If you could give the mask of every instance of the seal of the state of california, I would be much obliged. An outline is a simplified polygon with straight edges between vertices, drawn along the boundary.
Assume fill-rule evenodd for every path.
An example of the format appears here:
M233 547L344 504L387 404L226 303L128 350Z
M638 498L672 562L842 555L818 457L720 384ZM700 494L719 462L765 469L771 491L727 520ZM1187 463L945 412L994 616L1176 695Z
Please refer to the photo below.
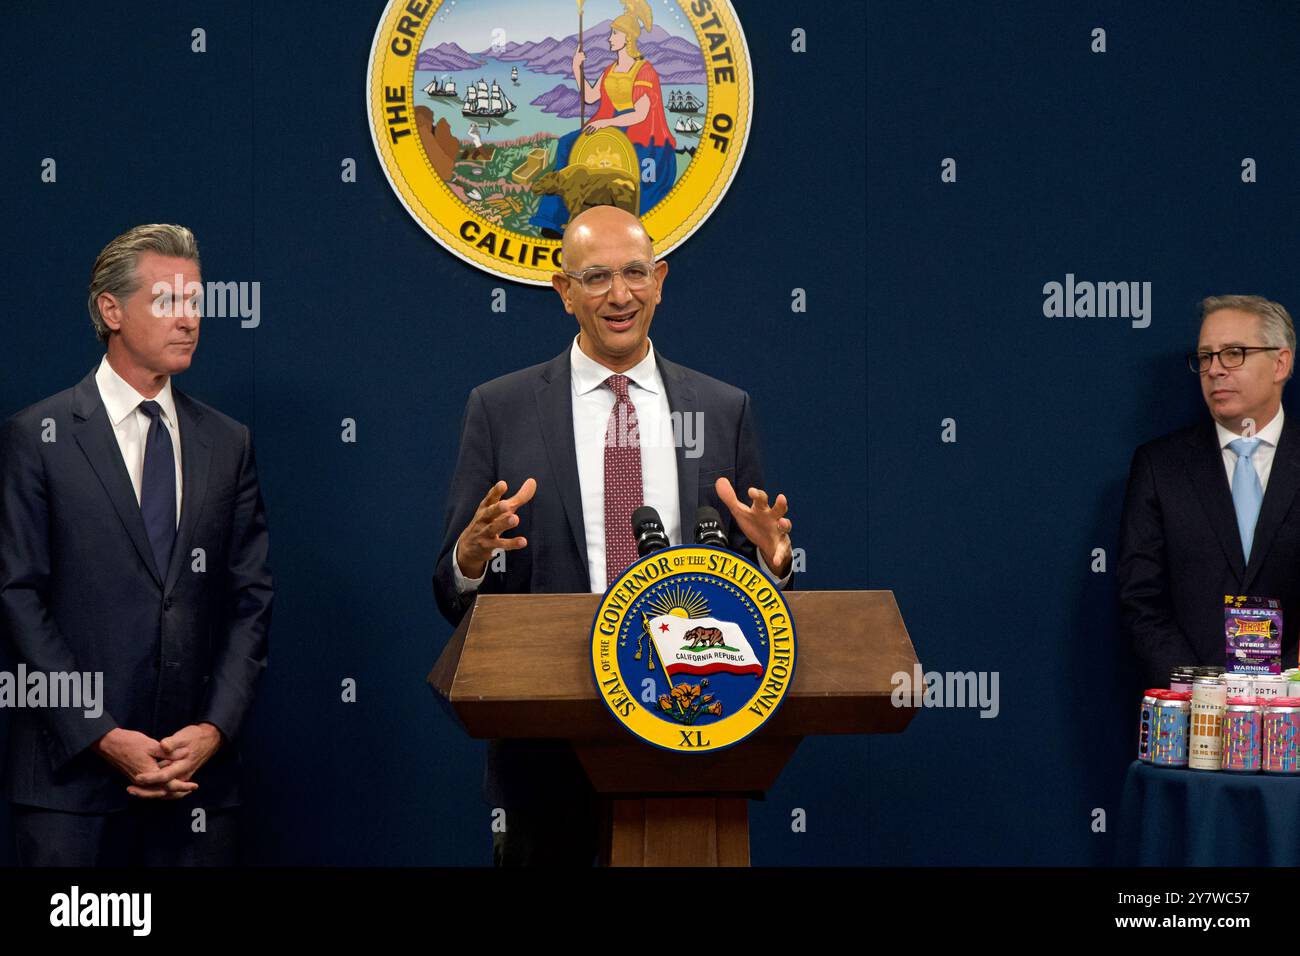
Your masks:
M643 0L389 0L374 38L367 77L368 114L375 148L390 183L409 212L434 239L466 261L499 276L544 285L561 266L560 237L569 218L591 205L618 205L640 216L659 256L674 250L710 216L736 175L748 139L753 97L750 59L739 20L727 0L665 0L655 7Z

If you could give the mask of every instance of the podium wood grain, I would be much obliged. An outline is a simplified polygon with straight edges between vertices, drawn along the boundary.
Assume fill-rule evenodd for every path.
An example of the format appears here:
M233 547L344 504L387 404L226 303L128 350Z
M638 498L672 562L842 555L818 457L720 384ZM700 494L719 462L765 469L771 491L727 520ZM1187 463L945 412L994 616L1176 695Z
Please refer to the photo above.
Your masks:
M749 865L747 794L770 789L804 735L894 733L904 730L916 711L892 705L892 674L912 671L918 660L891 591L801 591L786 594L796 629L797 653L794 679L777 713L747 740L724 750L684 754L658 748L635 738L613 718L597 692L591 658L591 626L602 596L594 594L479 595L427 678L455 720L474 738L564 738L570 740L602 803L602 860L608 865Z

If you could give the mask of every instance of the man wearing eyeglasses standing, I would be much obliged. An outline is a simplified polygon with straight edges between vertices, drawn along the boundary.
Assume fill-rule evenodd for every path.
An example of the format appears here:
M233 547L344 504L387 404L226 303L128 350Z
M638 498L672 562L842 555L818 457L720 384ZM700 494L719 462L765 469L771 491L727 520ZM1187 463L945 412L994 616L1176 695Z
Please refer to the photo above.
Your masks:
M563 237L564 272L553 275L553 286L580 328L572 344L552 360L482 384L471 392L463 420L460 450L448 497L445 533L432 583L440 608L455 626L479 593L601 593L637 557L630 516L642 503L658 509L671 544L692 540L696 506L711 505L721 513L732 548L747 555L784 587L792 577L791 523L784 494L767 499L750 397L744 391L672 362L657 353L647 335L669 270L666 262L654 260L653 244L635 215L609 205L587 209L571 220ZM484 795L492 805L506 810L506 832L493 834L496 865L590 865L599 846L598 815L594 794L571 747L563 740L490 741ZM491 557L497 548L505 551L504 570L497 570Z
M1202 323L1196 352L1187 356L1189 368L1197 375L1212 419L1140 446L1133 459L1123 513L1118 574L1122 618L1142 666L1146 687L1167 686L1171 669L1182 664L1223 665L1225 655L1223 596L1244 595L1281 599L1283 611L1283 661L1295 663L1300 612L1300 510L1291 508L1300 487L1300 427L1285 418L1281 393L1293 370L1296 336L1291 317L1283 306L1259 296L1229 295L1206 298L1201 305Z

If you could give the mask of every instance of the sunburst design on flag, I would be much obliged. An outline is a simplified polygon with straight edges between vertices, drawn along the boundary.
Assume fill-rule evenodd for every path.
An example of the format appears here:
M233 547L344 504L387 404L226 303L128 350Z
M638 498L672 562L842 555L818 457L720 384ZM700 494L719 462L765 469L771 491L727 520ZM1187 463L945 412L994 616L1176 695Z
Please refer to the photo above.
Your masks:
M653 616L668 615L686 618L695 618L708 616L710 612L708 602L703 593L693 588L676 584L652 596L646 602ZM643 643L649 635L648 622L650 615L642 611L642 632L638 637L634 660L641 660L643 655ZM656 670L653 652L647 661L647 669Z
M678 584L651 597L647 602L654 616L669 614L692 618L708 616L709 612L708 601L700 591Z

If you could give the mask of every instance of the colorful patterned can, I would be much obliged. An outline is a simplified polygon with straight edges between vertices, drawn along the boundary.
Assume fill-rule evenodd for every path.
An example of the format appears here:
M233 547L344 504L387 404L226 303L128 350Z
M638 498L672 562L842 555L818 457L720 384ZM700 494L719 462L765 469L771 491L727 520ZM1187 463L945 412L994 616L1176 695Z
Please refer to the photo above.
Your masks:
M1223 676L1196 676L1191 699L1191 724L1189 738L1189 769L1220 771L1222 764L1222 720L1226 705L1226 684Z
M1278 774L1300 774L1300 697L1288 698L1274 700L1265 704L1263 711L1263 768L1265 773Z
M1252 698L1256 696L1254 689L1254 675L1230 673L1225 675L1226 693L1229 700L1233 698Z
M1232 697L1228 699L1223 721L1223 747L1222 770L1243 773L1258 773L1262 768L1262 718L1263 708L1256 699Z
M1286 696L1287 682L1281 675L1261 674L1254 677L1254 695L1262 701L1266 703Z
M1153 723L1153 708L1157 699L1170 692L1162 689L1149 689L1142 698L1140 716L1138 750L1137 759L1142 762L1151 762L1150 745Z
M1171 674L1169 687L1170 691L1190 693L1195 675L1196 667L1189 665L1185 665L1174 668Z
M1153 766L1172 767L1188 767L1189 720L1191 695L1187 693L1168 692L1156 699L1153 706L1152 721L1153 728L1150 746L1150 761Z

